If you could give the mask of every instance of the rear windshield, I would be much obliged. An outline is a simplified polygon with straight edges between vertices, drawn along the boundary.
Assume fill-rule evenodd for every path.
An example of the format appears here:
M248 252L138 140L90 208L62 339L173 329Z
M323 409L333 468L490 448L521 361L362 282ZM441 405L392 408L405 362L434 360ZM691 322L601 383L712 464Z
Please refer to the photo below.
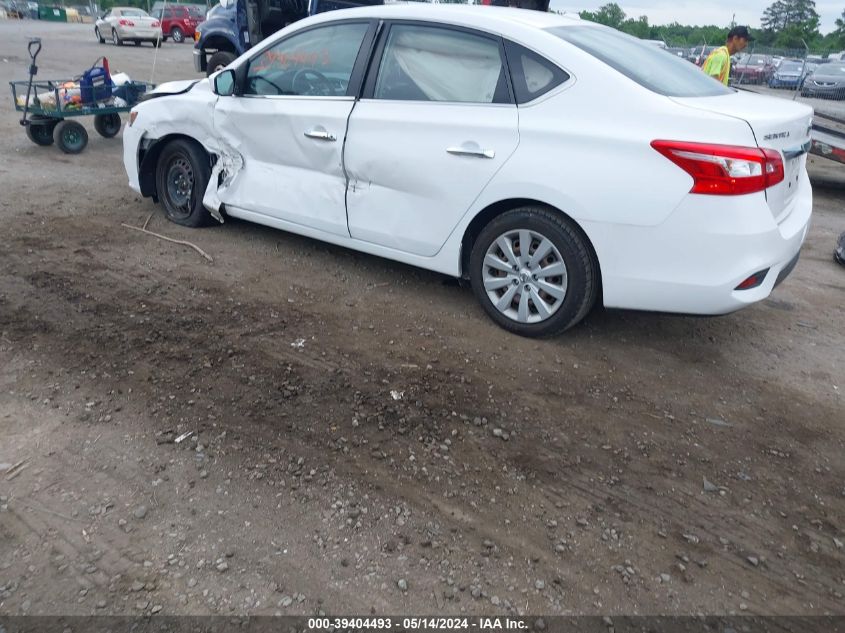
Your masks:
M752 55L747 63L750 65L766 65L768 58L764 56L758 55Z
M799 62L782 62L779 68L782 71L800 71L803 67L803 63Z
M142 10L138 9L122 9L120 12L121 15L127 17L141 17L148 16L148 14Z
M678 57L668 55L662 50L616 30L594 26L572 26L547 29L550 33L578 47L642 86L658 94L675 97L696 97L728 94L732 91L716 80L704 74L698 67Z

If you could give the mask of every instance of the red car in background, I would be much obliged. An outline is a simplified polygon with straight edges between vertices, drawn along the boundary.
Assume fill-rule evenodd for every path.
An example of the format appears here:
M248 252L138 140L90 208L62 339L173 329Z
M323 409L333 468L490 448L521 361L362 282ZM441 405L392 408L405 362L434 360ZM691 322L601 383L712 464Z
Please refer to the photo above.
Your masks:
M172 5L152 12L161 22L163 40L171 37L174 42L179 43L183 42L186 38L193 39L195 30L198 24L204 21L205 17L200 11L196 10L192 7L176 5Z
M753 84L760 84L768 82L776 70L772 56L755 54L753 55L746 55L739 59L736 64L732 65L731 71L731 75L738 83Z

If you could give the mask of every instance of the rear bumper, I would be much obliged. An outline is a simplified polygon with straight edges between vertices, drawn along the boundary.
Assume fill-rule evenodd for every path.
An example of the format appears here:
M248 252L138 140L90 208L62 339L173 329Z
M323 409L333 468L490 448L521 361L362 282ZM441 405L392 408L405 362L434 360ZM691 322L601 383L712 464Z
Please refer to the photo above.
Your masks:
M116 30L120 38L123 40L136 41L153 41L162 37L162 33L160 29L149 29L117 28Z
M725 314L765 299L793 269L810 224L813 195L806 171L801 177L800 188L780 222L776 222L762 193L714 200L711 196L689 195L668 220L657 227L625 226L599 226L585 227L599 254L604 292L604 302L607 307L708 315ZM748 290L736 290L737 286L754 273L768 270L761 284ZM620 250L619 244L629 245Z

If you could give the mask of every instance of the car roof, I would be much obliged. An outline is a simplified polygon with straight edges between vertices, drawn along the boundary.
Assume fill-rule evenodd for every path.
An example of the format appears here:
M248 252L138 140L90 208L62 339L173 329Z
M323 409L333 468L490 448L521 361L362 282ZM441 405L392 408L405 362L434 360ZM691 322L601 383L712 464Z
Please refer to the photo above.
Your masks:
M571 26L580 24L597 26L590 22L583 21L576 15L569 14L565 15L522 9L481 5L436 4L415 2L401 2L333 11L319 14L320 21L344 18L362 17L438 21L478 28L498 31L517 24L540 29Z

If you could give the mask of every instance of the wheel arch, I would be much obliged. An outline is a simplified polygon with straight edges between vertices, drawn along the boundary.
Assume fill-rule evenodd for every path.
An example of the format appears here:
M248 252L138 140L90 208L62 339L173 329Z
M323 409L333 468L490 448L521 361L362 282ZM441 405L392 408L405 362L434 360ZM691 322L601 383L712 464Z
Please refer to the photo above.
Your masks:
M177 133L171 133L151 141L149 145L139 153L139 183L142 195L146 197L158 198L156 183L156 170L158 161L163 150L169 143L175 140L185 140L199 147L208 157L211 167L215 164L217 157L195 138L185 134Z
M205 37L204 37L201 47L204 52L208 53L212 51L222 51L232 53L237 57L239 55L237 47L233 41L221 33L212 33Z
M530 198L508 198L490 204L479 212L470 222L464 232L461 243L460 268L462 278L469 278L470 258L475 241L485 226L497 217L511 210L527 206L536 206L543 207L561 215L570 223L583 239L589 250L598 272L598 280L599 286L597 294L598 300L602 300L602 274L600 262L594 245L588 234L578 222L571 216L555 206L542 201Z

